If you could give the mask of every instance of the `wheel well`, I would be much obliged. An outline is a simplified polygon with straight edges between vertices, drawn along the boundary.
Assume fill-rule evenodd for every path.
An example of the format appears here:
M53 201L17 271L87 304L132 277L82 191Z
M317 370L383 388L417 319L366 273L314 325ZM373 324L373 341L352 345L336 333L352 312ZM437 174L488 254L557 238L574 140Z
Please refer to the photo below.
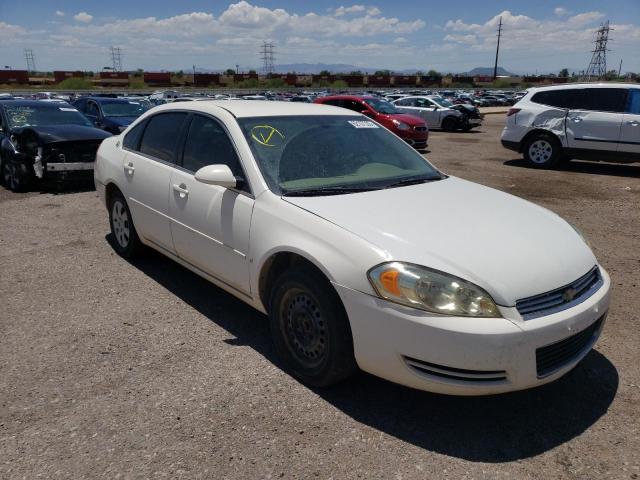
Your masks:
M270 257L264 264L261 270L259 278L259 294L261 302L267 311L269 310L269 303L273 287L278 277L291 268L304 268L314 270L329 282L324 272L312 262L301 255L291 252L278 252Z
M118 187L113 183L110 183L106 185L105 190L105 203L107 208L109 208L110 202L112 197L116 192L120 192L121 193Z
M538 136L542 134L549 136L555 139L562 148L562 144L558 136L553 132L548 130L542 129L536 129L527 133L520 143L519 153L523 153L525 146L529 140L533 137Z

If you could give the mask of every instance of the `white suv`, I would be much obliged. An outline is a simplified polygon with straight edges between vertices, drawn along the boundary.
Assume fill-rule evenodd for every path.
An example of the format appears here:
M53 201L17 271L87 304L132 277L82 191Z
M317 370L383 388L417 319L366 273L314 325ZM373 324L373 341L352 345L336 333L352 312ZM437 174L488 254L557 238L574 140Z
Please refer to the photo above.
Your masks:
M551 168L563 159L577 158L587 160L628 163L640 161L640 85L617 83L592 83L533 88L508 112L506 125L503 131L501 140L503 146L521 153L532 166L540 168Z

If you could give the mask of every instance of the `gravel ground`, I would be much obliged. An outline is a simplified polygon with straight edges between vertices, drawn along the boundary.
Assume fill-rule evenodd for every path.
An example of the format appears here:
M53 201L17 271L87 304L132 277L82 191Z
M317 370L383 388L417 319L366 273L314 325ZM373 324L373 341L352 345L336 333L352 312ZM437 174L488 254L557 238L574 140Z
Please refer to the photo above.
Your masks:
M500 189L544 205L580 227L590 239L595 252L613 278L614 294L608 322L596 349L573 372L551 385L525 392L486 398L455 398L406 389L363 374L327 391L306 388L281 370L271 351L266 318L168 259L153 253L131 264L114 254L109 242L106 212L92 191L55 194L35 192L18 195L0 190L0 478L320 478L324 479L499 478L640 478L640 320L639 278L640 264L640 167L575 162L561 172L526 169L514 153L501 148L497 139L505 117L492 114L478 133L431 133L429 158L446 172Z

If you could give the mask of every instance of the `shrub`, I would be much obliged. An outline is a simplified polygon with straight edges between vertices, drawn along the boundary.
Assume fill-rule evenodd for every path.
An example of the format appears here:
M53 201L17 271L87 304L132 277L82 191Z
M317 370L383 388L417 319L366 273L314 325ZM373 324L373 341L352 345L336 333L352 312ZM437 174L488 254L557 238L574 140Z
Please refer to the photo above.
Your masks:
M67 78L58 84L58 87L64 89L74 90L93 89L93 84L89 81L84 78L76 77Z

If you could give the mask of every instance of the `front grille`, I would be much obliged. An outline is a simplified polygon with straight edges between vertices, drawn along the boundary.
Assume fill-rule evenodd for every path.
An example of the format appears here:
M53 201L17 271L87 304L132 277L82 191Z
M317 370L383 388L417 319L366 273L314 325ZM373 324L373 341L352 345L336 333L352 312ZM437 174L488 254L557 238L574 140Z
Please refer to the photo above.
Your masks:
M564 310L584 301L596 292L603 283L599 269L596 265L586 274L570 284L554 290L541 294L516 301L516 308L525 320L535 318Z
M605 317L605 314L593 324L584 330L559 342L536 349L536 364L538 377L544 377L549 375L578 358L582 354L592 347L596 339Z
M100 142L90 141L86 142L63 142L51 145L46 151L45 156L47 161L63 163L90 162L94 162Z
M405 356L404 359L406 363L410 368L419 373L443 379L447 379L468 382L503 382L507 380L506 371L500 370L482 371L484 370L469 370L445 366L431 363Z
M427 127L417 126L413 128L415 129L413 130L421 132L423 131L426 131L427 129Z

